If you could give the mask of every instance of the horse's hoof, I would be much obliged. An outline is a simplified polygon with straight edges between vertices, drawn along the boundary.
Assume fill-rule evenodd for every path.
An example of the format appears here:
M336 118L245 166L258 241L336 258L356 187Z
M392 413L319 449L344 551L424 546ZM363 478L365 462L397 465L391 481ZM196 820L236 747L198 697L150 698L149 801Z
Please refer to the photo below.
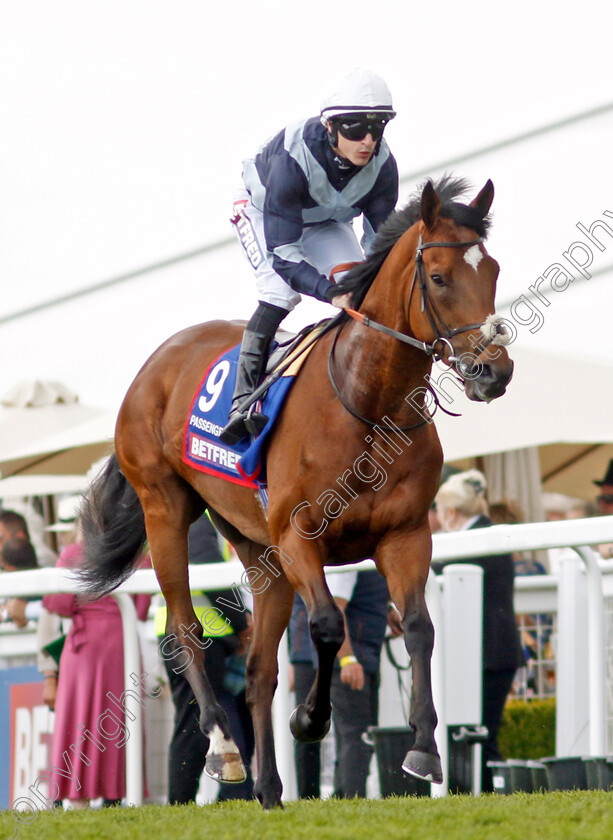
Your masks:
M256 798L259 802L264 810L268 812L274 809L278 808L282 810L284 809L280 794L266 795L260 792L258 793L254 792Z
M439 756L419 751L412 750L408 752L402 765L403 771L420 779L438 784L443 783L443 778L441 762Z
M220 754L212 754L207 756L205 766L205 773L211 778L218 782L231 783L240 783L246 780L247 776L246 769L239 753L222 753Z
M304 705L302 704L295 709L290 718L289 724L291 733L295 739L303 743L315 743L322 740L326 735L330 728L330 718L320 727L316 726L309 716Z

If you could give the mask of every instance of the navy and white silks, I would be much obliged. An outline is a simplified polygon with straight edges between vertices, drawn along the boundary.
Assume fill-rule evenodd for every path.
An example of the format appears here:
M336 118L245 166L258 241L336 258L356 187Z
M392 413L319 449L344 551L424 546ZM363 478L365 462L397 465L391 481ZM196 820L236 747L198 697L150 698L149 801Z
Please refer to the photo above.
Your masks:
M336 156L328 141L327 130L316 116L287 127L264 145L253 158L243 162L243 187L235 196L233 221L246 255L255 271L259 299L290 311L299 302L301 293L329 302L335 293L335 285L328 279L331 270L339 263L362 260L364 255L353 229L352 220L363 213L364 233L362 245L366 252L380 225L395 208L398 195L398 175L396 163L385 140L381 140L378 153L362 168Z

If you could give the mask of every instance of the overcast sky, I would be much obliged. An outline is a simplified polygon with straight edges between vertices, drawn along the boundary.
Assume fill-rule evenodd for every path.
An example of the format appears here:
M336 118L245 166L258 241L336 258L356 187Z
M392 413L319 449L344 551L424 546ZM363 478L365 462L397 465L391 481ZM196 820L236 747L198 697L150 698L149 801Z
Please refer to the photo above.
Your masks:
M213 4L199 0L105 0L3 0L0 15L0 277L0 319L27 307L188 252L232 235L228 220L233 189L240 179L241 161L288 121L318 113L321 99L339 73L361 64L387 80L399 114L386 133L402 174L424 172L440 175L439 163L530 130L613 102L610 61L612 12L610 4L453 2L413 3L385 0L336 4L315 0L302 4L270 0ZM28 317L0 324L0 396L22 379L61 380L89 404L114 409L143 361L170 334L193 323L218 317L249 317L257 299L249 268L234 245ZM509 302L520 294L578 238L577 222L589 225L613 207L613 110L454 167L479 188L488 177L495 183L494 225L488 248L502 265L498 299ZM517 340L526 345L610 357L611 271L554 296L537 333L523 327ZM329 312L326 306L304 301L287 324L297 326ZM613 238L603 252L594 250L593 270L613 265ZM416 186L410 180L401 186L402 203Z

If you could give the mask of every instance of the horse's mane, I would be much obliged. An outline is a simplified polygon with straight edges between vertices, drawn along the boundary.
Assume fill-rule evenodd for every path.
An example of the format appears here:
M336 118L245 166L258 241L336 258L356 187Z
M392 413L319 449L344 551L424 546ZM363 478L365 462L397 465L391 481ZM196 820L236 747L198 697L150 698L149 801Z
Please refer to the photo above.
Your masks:
M410 198L408 203L403 209L393 212L379 229L368 257L345 274L338 284L338 294L351 293L353 306L359 306L392 248L404 233L420 219L421 207L421 195L426 182L424 182ZM464 179L445 174L439 181L432 183L441 202L440 215L453 221L456 225L470 228L480 237L486 239L490 224L490 216L483 217L477 209L457 201L461 197L470 189L470 184Z

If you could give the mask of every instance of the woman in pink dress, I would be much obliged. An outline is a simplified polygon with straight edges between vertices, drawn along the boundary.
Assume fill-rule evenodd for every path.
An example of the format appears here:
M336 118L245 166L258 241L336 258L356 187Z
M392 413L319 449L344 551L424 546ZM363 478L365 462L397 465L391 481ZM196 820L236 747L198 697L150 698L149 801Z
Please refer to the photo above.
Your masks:
M115 600L109 595L95 602L83 602L71 593L44 596L43 605L47 610L72 619L72 626L67 636L60 660L51 765L48 774L56 783L58 789L49 792L53 799L68 799L73 808L87 808L90 800L102 797L105 805L118 804L125 795L125 743L129 735L125 728L125 714L121 704L124 691L131 690L125 699L128 709L137 702L133 694L141 695L141 686L125 686L123 670L123 636L120 612ZM74 543L63 549L56 567L76 567L82 560L82 544ZM135 596L138 618L144 621L149 607L150 596ZM116 703L109 696L109 692L116 698Z

